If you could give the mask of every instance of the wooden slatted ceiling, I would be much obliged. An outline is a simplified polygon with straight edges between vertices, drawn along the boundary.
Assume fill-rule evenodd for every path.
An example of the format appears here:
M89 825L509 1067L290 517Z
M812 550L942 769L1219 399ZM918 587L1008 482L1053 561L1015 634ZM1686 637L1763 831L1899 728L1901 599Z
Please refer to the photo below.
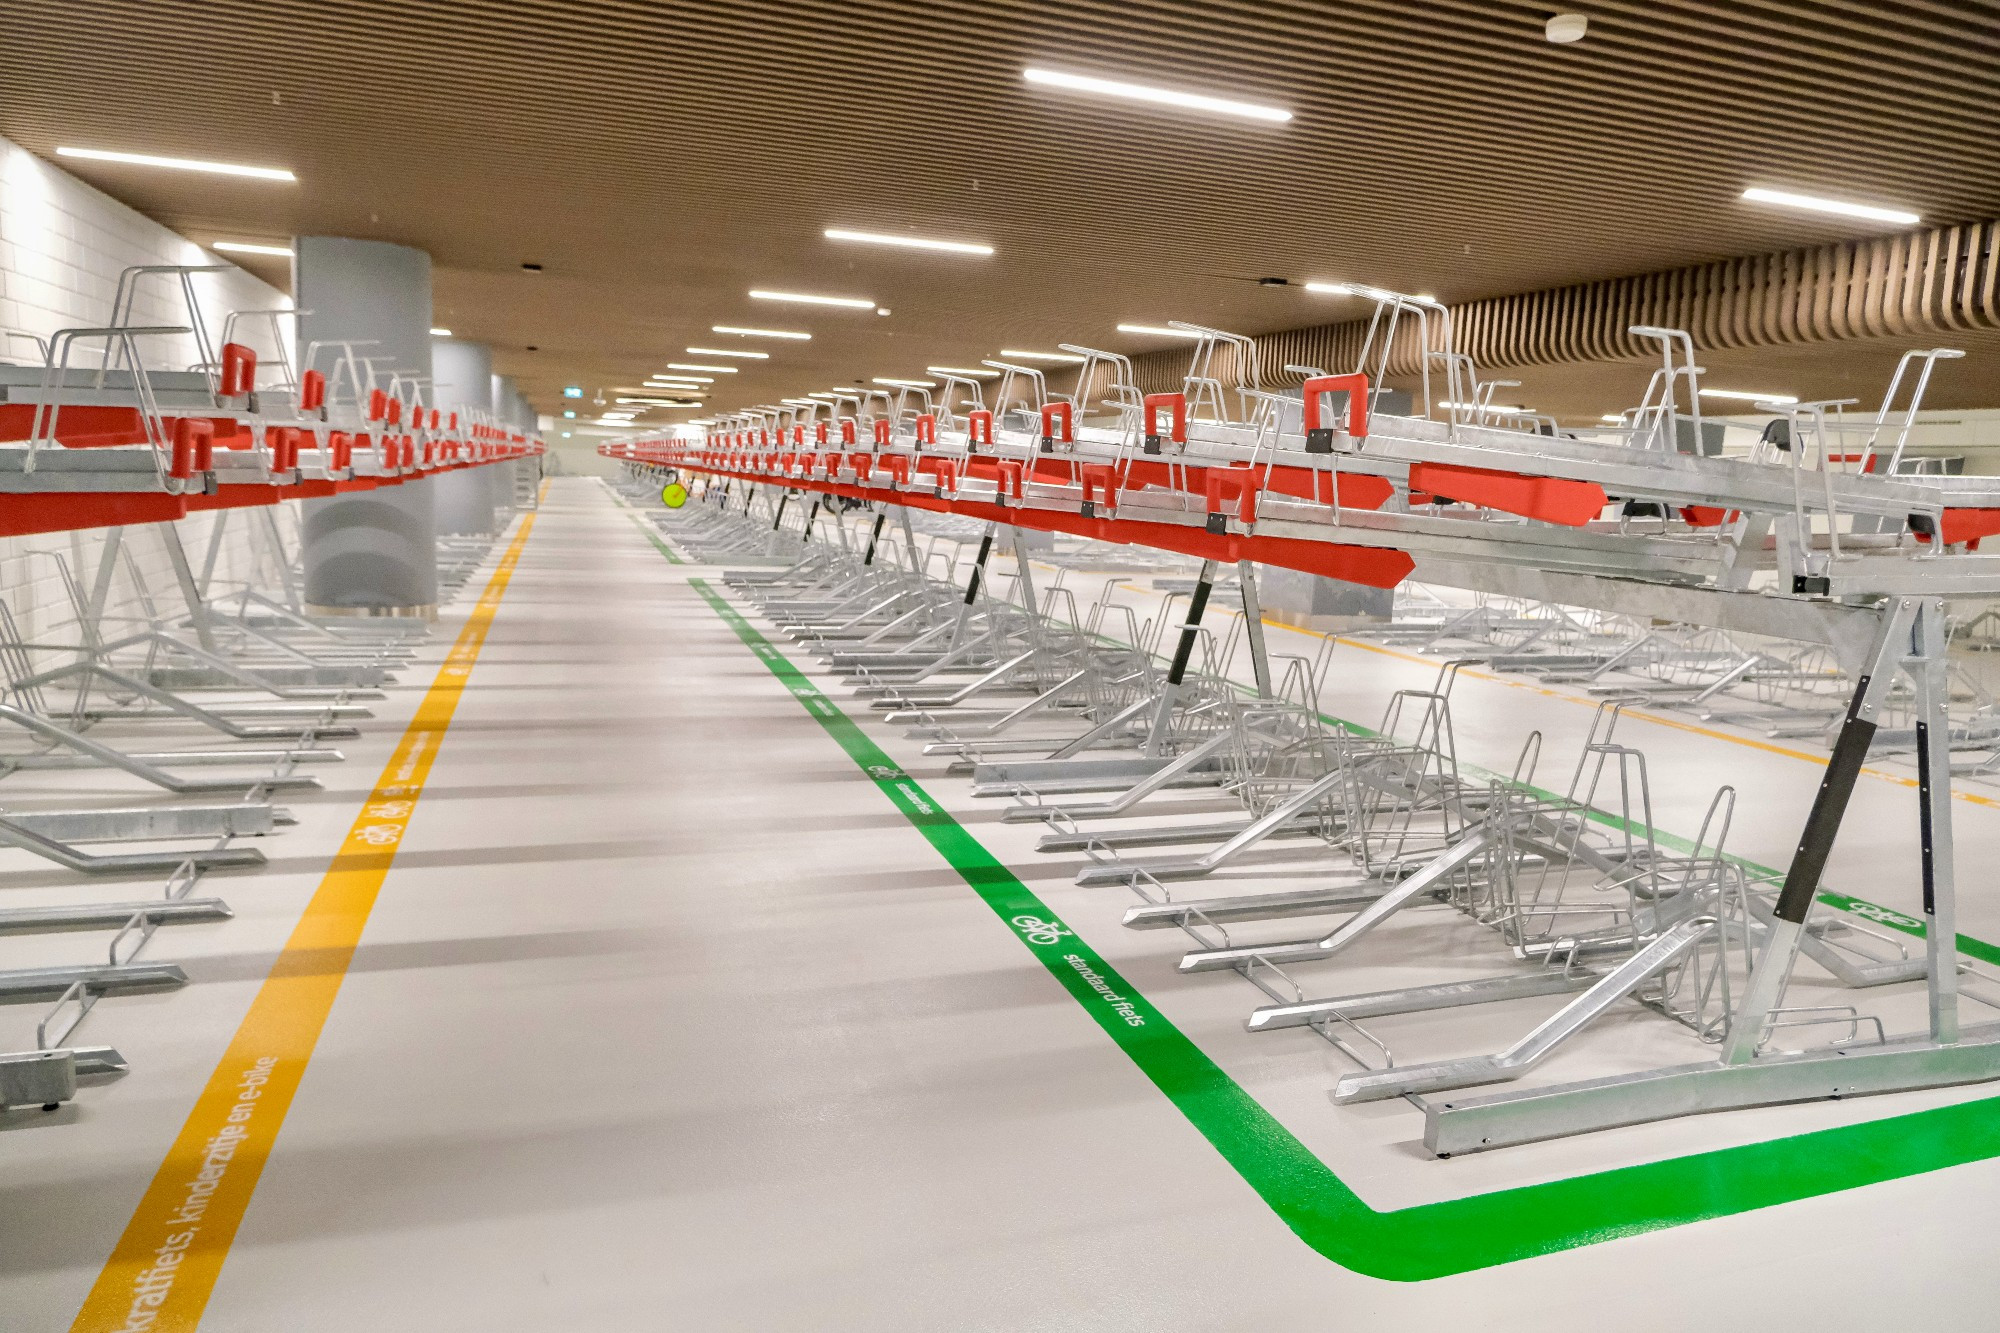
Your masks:
M1157 0L1052 5L1025 0L773 0L662 5L637 1L115 0L83 6L0 0L0 132L45 154L63 143L287 165L302 178L294 188L66 162L76 173L201 240L326 232L418 244L436 256L439 321L492 345L541 408L554 408L562 382L631 387L727 322L813 330L715 388L719 408L1070 339L1140 353L1164 344L1115 333L1116 322L1185 318L1257 334L1352 318L1354 302L1256 284L1261 276L1369 282L1463 302L1882 235L1888 227L1740 204L1743 187L1764 185L1899 204L1940 225L2000 216L2000 12L1991 4L1658 0L1589 4L1590 37L1571 47L1542 40L1543 5L1447 0L1340 4ZM1200 117L1024 87L1028 63L1110 74L1273 102L1296 112L1285 126ZM1521 373L1528 399L1575 417L1622 405L1624 373L1573 374L1556 365ZM819 236L830 225L987 240L1001 252L987 260L839 246ZM1885 364L1882 346L1822 345L1789 390L1814 394ZM752 285L871 296L890 317L749 302ZM1939 382L1939 403L2000 403L2000 372L1971 358ZM1527 311L1553 345L1582 339L1547 305Z

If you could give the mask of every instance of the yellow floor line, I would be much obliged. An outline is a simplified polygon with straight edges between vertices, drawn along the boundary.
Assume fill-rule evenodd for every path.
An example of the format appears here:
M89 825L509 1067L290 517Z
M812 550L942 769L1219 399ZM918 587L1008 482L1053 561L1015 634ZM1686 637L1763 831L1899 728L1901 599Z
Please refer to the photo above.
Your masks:
M71 1326L72 1333L191 1333L196 1329L339 989L536 517L527 514L363 807Z

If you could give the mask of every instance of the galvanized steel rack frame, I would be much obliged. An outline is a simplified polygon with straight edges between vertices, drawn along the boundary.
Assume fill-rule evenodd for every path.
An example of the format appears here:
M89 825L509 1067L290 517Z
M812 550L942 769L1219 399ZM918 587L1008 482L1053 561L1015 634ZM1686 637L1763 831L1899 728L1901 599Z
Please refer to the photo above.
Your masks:
M1356 370L1330 375L1303 367L1298 400L1264 389L1248 341L1189 324L1195 361L1180 393L1139 395L1116 360L1091 355L1071 396L1050 395L1041 376L1004 363L995 403L958 414L920 390L833 402L801 400L723 420L702 439L606 446L653 477L672 470L1176 551L1204 559L1203 588L1217 562L1274 564L1386 587L1414 575L1429 583L1825 644L1857 684L1786 882L1758 928L1755 961L1713 1061L1551 1087L1423 1101L1427 1144L1440 1156L1700 1111L2000 1078L2000 1024L1961 1025L1950 830L1946 601L2000 597L2000 557L1979 553L1980 539L2000 531L2000 481L1898 471L1925 382L1948 348L1909 354L1873 419L1851 428L1829 403L1766 405L1786 423L1747 458L1680 452L1684 425L1700 440L1699 373L1690 338L1675 329L1633 329L1661 347L1661 364L1644 400L1609 441L1520 427L1451 347L1442 309L1423 299L1376 292L1376 323ZM1927 1032L1790 1052L1774 1049L1775 1034L1797 1025L1783 1004L1833 840L1898 673L1913 699L1930 1021ZM1422 346L1421 413L1381 413L1381 379L1399 328ZM1627 990L1719 926L1713 918L1664 929L1614 973ZM1463 1063L1399 1084L1397 1092L1437 1092L1491 1081ZM1085 399L1099 389L1112 419L1089 425ZM1235 382L1217 377L1218 349L1234 350ZM1271 961L1268 948L1235 961L1248 968Z

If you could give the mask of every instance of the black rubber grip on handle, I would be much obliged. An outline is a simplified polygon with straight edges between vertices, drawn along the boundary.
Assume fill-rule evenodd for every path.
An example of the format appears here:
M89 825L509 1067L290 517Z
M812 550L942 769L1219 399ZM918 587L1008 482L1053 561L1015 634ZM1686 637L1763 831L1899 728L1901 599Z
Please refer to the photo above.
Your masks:
M1168 685L1177 686L1182 683L1199 631L1199 625L1213 585L1207 579L1196 583L1190 602L1188 614L1168 675Z
M1818 892L1821 879L1876 730L1876 723L1859 717L1858 708L1869 687L1869 677L1863 676L1826 768L1776 906L1776 916L1790 923L1802 926Z
M982 540L968 583L964 598L964 605L969 606L974 604L981 581L982 573L993 543L993 536L989 533Z

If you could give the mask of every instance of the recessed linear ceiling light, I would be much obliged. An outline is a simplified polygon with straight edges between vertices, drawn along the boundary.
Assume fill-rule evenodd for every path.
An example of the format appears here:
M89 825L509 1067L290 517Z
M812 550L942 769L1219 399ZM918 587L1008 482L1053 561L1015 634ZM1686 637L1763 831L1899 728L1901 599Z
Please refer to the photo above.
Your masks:
M1622 414L1608 414L1601 414L1600 421L1611 424L1624 424L1626 419Z
M1909 211L1823 198L1764 188L1748 188L1741 193L1742 200L1811 211L1848 216L1901 225L1915 225L1921 221L1920 215Z
M776 330L741 326L712 326L710 331L746 337L761 337L794 340L811 340L812 336L809 332Z
M1150 103L1280 123L1292 120L1292 113L1281 108L1117 80L1031 67L1022 72L1027 83Z
M705 371L719 373L739 373L740 368L728 365L719 365L695 363L667 363L671 369L686 371Z
M1704 387L1699 390L1700 396L1727 399L1786 404L1799 402L1796 396L1790 395L1722 389Z
M827 239L917 249L984 256L990 256L995 252L991 245L847 230L827 227L822 233Z
M286 246L241 242L219 241L207 247L219 252L255 254L291 258L294 252L290 246Z
M1118 331L1130 334L1185 338L1199 338L1204 335L1198 333L1165 327L1132 323L1121 323L1117 325Z
M687 347L686 351L691 354L733 357L751 359L769 359L769 353L751 350L722 349L702 347Z
M1501 404L1481 404L1439 400L1439 405L1447 409L1478 412L1491 412L1505 414L1532 414L1532 409L1522 406L1513 406Z
M675 376L671 377L651 376L647 382L651 384L711 384L715 382L714 377L700 376Z
M430 335L434 337L448 338L452 336L452 331L448 328L438 327L434 327L429 330Z
M1308 282L1302 285L1306 291L1319 294L1360 296L1378 300L1398 300L1413 301L1443 309L1442 305L1433 294L1425 293L1412 296L1362 284L1350 283Z
M851 395L844 395L823 391L811 391L806 396L811 398L825 400L830 400Z
M934 374L980 379L997 378L1000 372L990 369L980 369L934 365L925 367L927 371Z
M876 308L876 303L869 299L842 297L753 289L748 294L751 299L872 310Z
M876 377L871 381L875 384L892 387L923 388L933 388L938 387L934 381Z
M66 147L57 147L57 156L187 171L296 183L297 178L291 170L102 150Z
M1036 351L1016 349L1003 349L1000 355L1005 358L1013 359L1071 363L1082 363L1086 358L1066 353Z

